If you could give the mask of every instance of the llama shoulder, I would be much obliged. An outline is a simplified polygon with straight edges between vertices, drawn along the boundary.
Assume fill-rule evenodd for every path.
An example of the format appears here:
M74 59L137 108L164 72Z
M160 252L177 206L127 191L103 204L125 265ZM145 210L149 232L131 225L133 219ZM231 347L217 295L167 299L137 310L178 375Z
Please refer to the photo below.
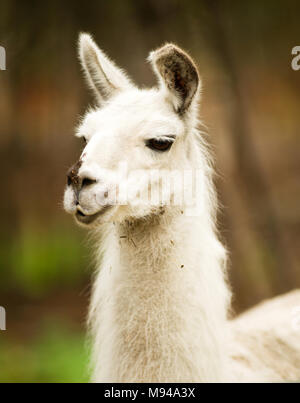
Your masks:
M296 290L284 295L265 301L234 319L231 323L233 334L233 344L231 354L234 361L236 370L239 372L239 378L247 378L250 373L255 376L261 381L300 380L300 290Z

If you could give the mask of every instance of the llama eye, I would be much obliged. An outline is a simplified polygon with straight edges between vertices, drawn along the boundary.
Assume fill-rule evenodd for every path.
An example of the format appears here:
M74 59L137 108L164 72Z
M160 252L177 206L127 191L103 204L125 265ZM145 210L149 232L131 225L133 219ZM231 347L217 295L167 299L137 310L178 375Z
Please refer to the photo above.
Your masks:
M87 140L86 137L83 136L82 139L83 139L83 143L86 144L87 144Z
M151 139L146 141L146 146L153 150L158 151L166 151L170 149L173 143L173 141L161 139Z

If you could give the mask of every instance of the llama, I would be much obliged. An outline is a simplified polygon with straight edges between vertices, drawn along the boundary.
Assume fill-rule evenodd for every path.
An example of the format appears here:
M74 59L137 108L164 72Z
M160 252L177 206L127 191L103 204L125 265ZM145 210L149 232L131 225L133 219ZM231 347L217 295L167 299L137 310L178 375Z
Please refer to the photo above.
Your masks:
M96 240L97 264L98 268L93 289L89 319L93 344L93 382L210 382L300 380L300 333L291 326L290 310L300 304L300 291L267 302L234 320L230 319L231 290L227 282L226 268L227 252L218 237L216 226L217 201L213 181L213 168L207 146L198 127L197 112L201 87L198 70L189 55L175 45L167 44L150 53L149 60L158 79L158 87L150 89L139 89L97 46L89 34L80 34L79 56L87 81L97 98L97 107L88 111L77 129L77 136L83 138L85 145L79 160L68 172L68 181L64 197L65 210L74 216L77 223L91 230ZM167 203L160 173L174 171L202 172L201 203ZM125 203L115 202L121 188L130 194ZM161 201L157 203L149 202L149 189ZM171 192L171 200L175 199L178 188L175 184ZM154 169L158 173L149 185L149 176Z

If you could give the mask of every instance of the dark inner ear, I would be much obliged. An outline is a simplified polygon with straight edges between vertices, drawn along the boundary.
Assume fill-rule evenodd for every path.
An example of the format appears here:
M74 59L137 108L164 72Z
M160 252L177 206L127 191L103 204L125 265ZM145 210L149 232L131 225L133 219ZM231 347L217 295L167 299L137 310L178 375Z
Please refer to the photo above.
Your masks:
M187 55L182 51L171 45L168 45L157 52L156 66L167 87L179 100L179 105L177 109L177 113L182 113L189 107L198 87L199 82L199 78L197 70L194 64L188 55Z

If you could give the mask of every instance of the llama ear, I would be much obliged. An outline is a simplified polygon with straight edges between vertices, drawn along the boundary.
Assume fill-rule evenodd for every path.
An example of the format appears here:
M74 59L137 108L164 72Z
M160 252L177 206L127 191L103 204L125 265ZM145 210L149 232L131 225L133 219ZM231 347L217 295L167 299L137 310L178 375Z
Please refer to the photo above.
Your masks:
M85 74L89 85L95 93L100 103L107 100L111 97L123 90L132 88L132 84L124 72L115 65L98 47L90 35L82 32L79 37L79 57Z
M195 99L200 86L199 83L199 75L196 66L190 57L182 50L173 44L166 44L166 45L150 53L148 60L152 63L154 70L160 81L162 88L167 91L169 97L170 97L176 111L181 114L188 110L194 98Z

